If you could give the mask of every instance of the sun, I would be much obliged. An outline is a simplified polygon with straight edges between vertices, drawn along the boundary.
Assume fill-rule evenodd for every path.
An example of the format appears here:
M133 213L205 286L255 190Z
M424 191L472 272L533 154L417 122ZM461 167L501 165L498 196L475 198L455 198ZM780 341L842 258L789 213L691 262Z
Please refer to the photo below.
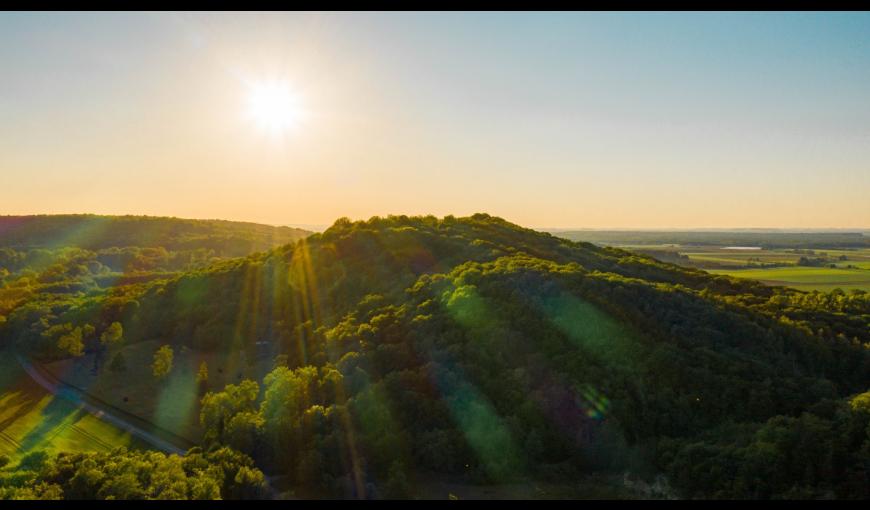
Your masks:
M253 83L249 86L247 102L249 116L260 128L275 136L282 135L289 131L297 130L304 118L305 112L300 97L286 81L264 81Z

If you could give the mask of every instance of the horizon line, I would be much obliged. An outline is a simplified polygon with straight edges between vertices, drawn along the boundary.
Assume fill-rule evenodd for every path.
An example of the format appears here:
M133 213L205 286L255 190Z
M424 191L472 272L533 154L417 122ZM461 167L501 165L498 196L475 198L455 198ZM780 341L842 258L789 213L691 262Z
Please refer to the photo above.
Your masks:
M490 216L498 217L515 224L534 230L548 232L593 231L648 232L685 232L708 231L733 232L752 230L790 230L794 233L821 231L827 230L846 231L853 231L857 233L870 232L870 226L858 227L827 226L823 227L791 226L732 226L724 227L708 226L700 227L672 226L642 227L594 227L572 226L565 227L547 226L527 226L497 215L490 214ZM58 213L0 214L0 217L55 216L66 216L83 215L119 217L126 216L134 216L156 218L171 218L187 220L214 221L224 221L259 224L267 226L305 229L324 230L330 227L335 221L331 223L307 223L301 222L273 223L243 219L236 219L212 217L190 217L170 215L125 213L121 214L113 214L86 212L76 213ZM432 214L388 214L374 215L382 217L395 216L422 217L431 215L440 218L445 217ZM367 218L353 221L365 221L374 216ZM457 217L464 217L459 215L453 215Z

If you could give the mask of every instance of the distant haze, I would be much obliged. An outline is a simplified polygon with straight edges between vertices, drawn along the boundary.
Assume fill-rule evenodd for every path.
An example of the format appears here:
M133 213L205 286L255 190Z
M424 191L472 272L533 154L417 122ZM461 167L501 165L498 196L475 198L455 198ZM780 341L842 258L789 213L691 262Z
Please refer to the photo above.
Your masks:
M536 230L547 232L588 231L595 232L660 232L707 232L736 233L744 232L750 233L855 233L870 234L870 228L775 228L753 227L731 228L693 228L689 229L683 228L651 228L643 229L621 228L610 229L604 228L539 228ZM305 227L297 225L287 225L298 228L305 228Z
M713 227L870 228L870 13L26 13L0 13L0 214L74 213L133 214L239 220L278 225L329 225L340 216L360 219L389 214L467 215L481 211L527 226L618 228ZM252 84L289 83L301 112L299 123L272 118L281 136L267 132L245 115ZM259 113L269 121L269 96L260 94Z
M287 224L281 226L284 226L306 230L314 232L322 232L326 230L331 225L323 224Z

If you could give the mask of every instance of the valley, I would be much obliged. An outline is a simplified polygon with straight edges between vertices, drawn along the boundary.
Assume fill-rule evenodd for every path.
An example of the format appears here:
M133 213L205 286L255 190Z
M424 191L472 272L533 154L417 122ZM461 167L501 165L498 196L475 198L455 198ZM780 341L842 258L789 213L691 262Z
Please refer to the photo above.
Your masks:
M554 234L577 240L589 240L601 245L613 246L653 256L657 259L687 267L702 269L715 274L757 280L769 285L790 287L807 291L831 291L837 288L846 291L853 289L870 291L870 235L866 232L843 233L819 232L769 232L687 231L683 232L655 231L588 231L558 232Z

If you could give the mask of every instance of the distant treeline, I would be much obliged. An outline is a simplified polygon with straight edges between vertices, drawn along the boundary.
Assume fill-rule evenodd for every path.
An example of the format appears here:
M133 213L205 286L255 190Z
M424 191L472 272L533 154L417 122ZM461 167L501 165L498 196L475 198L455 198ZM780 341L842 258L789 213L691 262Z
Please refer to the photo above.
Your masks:
M196 220L164 217L79 215L37 215L33 216L0 216L0 246L17 249L74 247L92 250L126 246L149 247L162 247L170 251L184 251L200 249L214 250L217 256L241 256L293 242L311 233L301 229L219 220Z
M37 296L45 297L61 295L71 297L104 288L145 282L168 277L177 272L201 268L223 259L248 255L292 243L311 234L305 230L248 223L217 220L195 220L139 216L41 215L37 216L0 216L0 324L6 314L19 304Z
M585 230L575 231L552 232L554 235L574 241L581 241L607 245L647 245L670 244L704 246L755 246L768 249L797 248L863 248L870 247L870 237L861 232L820 232L804 233L782 232L730 232L688 231L671 232L661 231L610 231Z

